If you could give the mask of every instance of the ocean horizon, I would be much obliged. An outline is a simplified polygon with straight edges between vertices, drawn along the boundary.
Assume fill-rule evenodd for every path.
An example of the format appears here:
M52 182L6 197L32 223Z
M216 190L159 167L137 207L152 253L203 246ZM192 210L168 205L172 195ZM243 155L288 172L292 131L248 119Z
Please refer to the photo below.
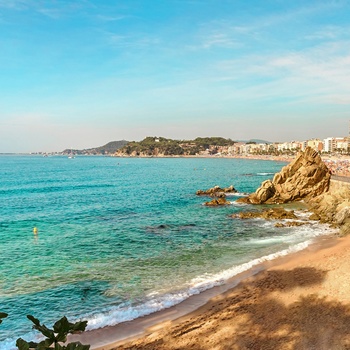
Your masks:
M14 350L17 337L32 341L38 336L25 316L31 314L49 326L64 315L71 321L88 320L88 330L110 326L171 307L198 293L219 285L258 264L305 248L317 237L331 233L328 225L312 221L303 226L275 228L275 221L233 219L229 215L256 208L235 203L236 199L254 191L264 180L272 178L286 163L268 160L217 158L127 158L78 156L72 160L62 156L44 157L40 156L0 155L0 197L3 204L0 210L0 235L1 241L0 268L0 311L10 314L0 326L0 349ZM227 197L232 205L212 208L202 205L210 199L195 194L198 189L207 189L216 185L223 187L234 186L238 192ZM305 220L309 215L302 203L284 206L295 211L299 220Z

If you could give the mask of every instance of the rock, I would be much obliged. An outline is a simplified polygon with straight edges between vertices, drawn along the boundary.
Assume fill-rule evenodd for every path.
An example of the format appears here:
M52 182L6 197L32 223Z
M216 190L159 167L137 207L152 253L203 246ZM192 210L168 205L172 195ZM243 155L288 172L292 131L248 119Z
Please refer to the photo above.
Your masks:
M285 203L315 197L327 191L329 186L330 176L329 170L317 152L310 147L307 147L304 152L300 152L298 156L288 165L282 168L281 172L276 174L272 180L267 180L263 182L256 192L245 198L241 198L236 202L244 203L257 204L268 203L266 204L279 203Z
M295 215L293 210L289 211L288 211L281 207L277 208L272 208L261 211L245 212L241 212L237 214L233 214L231 217L235 218L246 219L259 218L263 218L269 220L276 219L280 220L285 219L297 219L296 215Z
M334 222L339 225L341 225L345 223L347 219L350 219L350 207L348 206L346 206L342 208L335 214L334 218Z
M340 229L340 234L343 235L349 235L350 233L350 223L345 223L347 224L343 224Z
M196 195L203 195L216 196L217 198L218 194L224 193L222 194L229 193L236 193L237 191L232 184L231 186L230 186L226 188L221 188L218 186L214 186L214 187L207 190L198 190L196 193Z
M210 194L210 197L222 198L226 198L226 194L223 192L218 192Z
M343 235L350 234L350 186L345 182L331 181L328 192L322 194L309 200L308 203L309 209L319 216L321 223L329 223L331 227L340 229L340 234Z
M301 226L306 224L306 222L294 221L290 221L292 222L288 222L284 223L285 224L279 222L274 225L276 227L288 227Z
M205 202L204 205L207 206L218 206L229 205L232 203L228 201L227 202L226 198L216 198L214 199L209 202Z
M319 215L315 213L314 213L310 215L309 220L318 221L321 219Z

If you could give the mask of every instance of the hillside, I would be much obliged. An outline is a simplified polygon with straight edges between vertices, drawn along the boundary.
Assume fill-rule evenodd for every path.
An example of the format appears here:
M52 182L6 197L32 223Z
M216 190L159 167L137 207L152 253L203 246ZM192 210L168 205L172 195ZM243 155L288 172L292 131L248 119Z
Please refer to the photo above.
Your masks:
M72 149L66 149L61 153L64 154L87 155L111 155L115 153L121 148L128 144L128 141L124 140L119 140L121 141L114 141L110 142L103 146L87 149L80 150Z
M159 137L146 137L145 139L139 142L130 142L126 145L118 150L115 155L120 156L166 156L189 155L196 155L205 152L208 154L214 154L218 153L218 148L220 147L233 145L235 142L231 140L220 137L211 137L201 138L199 137L194 140L176 140Z

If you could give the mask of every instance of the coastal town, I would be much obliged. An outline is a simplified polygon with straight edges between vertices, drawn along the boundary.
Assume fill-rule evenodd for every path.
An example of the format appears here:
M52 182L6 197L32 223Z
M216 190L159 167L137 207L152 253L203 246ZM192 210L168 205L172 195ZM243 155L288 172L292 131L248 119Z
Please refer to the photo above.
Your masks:
M314 138L302 141L274 142L253 139L248 141L237 141L220 137L209 137L203 138L199 137L193 140L177 140L160 137L147 137L140 141L129 141L123 140L110 142L103 146L81 150L75 149L66 149L61 152L46 153L42 152L36 153L43 156L62 155L72 157L83 155L84 156L94 156L99 155L121 157L223 157L276 160L285 161L289 162L300 152L310 147L319 153L329 169L334 174L342 176L350 176L350 137L329 137L325 139Z

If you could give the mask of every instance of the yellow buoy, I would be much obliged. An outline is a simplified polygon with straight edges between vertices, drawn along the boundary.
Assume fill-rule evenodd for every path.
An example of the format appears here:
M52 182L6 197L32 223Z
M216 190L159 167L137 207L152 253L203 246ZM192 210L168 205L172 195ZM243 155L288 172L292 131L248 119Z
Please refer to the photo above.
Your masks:
M36 234L38 233L38 231L37 227L34 227L33 229L33 233Z

